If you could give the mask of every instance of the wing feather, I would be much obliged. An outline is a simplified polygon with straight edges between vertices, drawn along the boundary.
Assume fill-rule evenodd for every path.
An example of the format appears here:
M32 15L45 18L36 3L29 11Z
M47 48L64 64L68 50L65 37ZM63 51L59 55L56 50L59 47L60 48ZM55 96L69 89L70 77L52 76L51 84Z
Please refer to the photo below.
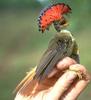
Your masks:
M67 52L66 53L67 49L64 43L63 42L60 46L60 47L57 48L52 50L51 52L46 55L45 53L46 57L45 56L44 60L42 60L40 64L38 66L36 72L35 78L41 80L45 78L52 70L58 61L62 59L66 56L69 56Z
M48 66L51 61L55 56L57 52L56 50L51 50L45 54L43 58L42 56L42 58L38 66L37 65L36 74L34 78L39 78L41 74L42 72L43 74L44 69Z

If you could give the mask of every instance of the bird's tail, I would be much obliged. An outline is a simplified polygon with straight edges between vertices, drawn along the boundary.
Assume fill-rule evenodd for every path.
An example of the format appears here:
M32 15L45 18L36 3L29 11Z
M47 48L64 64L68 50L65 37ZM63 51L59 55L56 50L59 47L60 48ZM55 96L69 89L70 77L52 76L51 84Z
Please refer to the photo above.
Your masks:
M32 80L35 75L35 72L37 67L34 67L31 71L27 72L27 74L23 80L19 83L13 92L14 93L18 92L21 88L21 87L25 86L28 82Z

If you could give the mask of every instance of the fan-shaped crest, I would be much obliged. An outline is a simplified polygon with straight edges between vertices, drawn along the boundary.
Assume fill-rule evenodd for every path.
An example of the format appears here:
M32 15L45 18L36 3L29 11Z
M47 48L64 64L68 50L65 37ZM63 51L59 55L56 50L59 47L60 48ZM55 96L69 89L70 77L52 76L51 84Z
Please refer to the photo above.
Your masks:
M67 5L63 3L56 3L58 4L54 4L48 7L41 12L39 18L38 19L39 31L42 31L43 32L47 29L49 29L49 26L54 22L62 19L63 15L71 12L71 8Z

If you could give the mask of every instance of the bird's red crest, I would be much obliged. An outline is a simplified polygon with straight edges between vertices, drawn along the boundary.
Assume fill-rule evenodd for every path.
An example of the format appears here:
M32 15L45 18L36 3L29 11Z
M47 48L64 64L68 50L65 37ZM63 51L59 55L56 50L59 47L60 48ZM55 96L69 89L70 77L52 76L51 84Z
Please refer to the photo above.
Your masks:
M63 3L56 3L58 4L54 4L48 7L41 12L39 18L38 19L39 31L40 31L44 32L47 28L48 29L51 24L55 21L56 21L60 20L63 16L63 15L71 12L71 8L67 5Z

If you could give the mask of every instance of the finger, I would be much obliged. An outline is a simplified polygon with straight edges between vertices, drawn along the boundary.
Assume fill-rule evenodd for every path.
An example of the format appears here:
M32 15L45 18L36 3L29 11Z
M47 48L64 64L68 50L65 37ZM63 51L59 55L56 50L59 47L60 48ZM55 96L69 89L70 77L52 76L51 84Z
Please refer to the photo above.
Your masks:
M85 88L88 84L90 81L90 76L87 72L87 71L84 66L80 65L79 66L79 70L81 70L85 75L85 79L81 80L79 80L72 85L71 88L67 91L68 92L64 94L66 95L62 95L64 96L60 99L64 100L65 97L65 100L69 100L67 99L72 100L78 99L77 98L80 94ZM74 67L79 65L77 64L73 66L73 65L70 67Z
M49 100L57 100L61 97L60 96L64 95L63 94L68 88L72 83L73 81L77 76L76 72L71 71L67 71L69 72L64 73L58 80L52 88L50 92L48 93L47 98Z
M69 57L67 57L62 60L58 62L57 67L58 69L63 70L69 68L70 65L76 64L76 61L73 59Z
M54 76L60 69L61 71L66 69L69 68L70 65L75 64L76 64L76 61L69 57L67 57L63 59L64 60L59 61L57 65L56 64L56 68L55 66L53 70L48 76L48 78L50 78Z
M69 70L71 70L77 72L79 78L80 78L79 75L79 73L81 77L82 75L82 79L87 80L91 79L90 78L90 74L89 76L88 72L84 66L79 64L73 64L75 65L71 65L69 68Z
M76 100L77 98L80 94L85 88L88 84L89 82L90 81L81 80L79 81L70 88L68 92L67 90L67 93L60 99L65 100L63 99L68 100L68 99L71 100Z

